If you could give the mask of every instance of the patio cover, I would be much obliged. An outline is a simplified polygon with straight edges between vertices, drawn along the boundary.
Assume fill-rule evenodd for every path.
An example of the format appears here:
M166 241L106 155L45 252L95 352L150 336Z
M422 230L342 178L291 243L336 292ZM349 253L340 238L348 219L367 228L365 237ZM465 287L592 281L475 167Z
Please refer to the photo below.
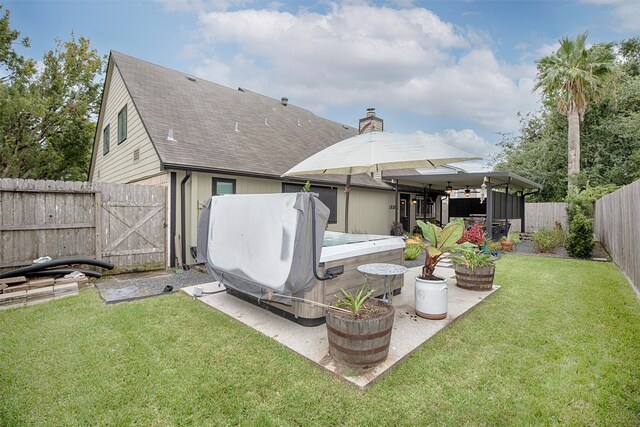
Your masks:
M330 210L320 201L315 193L282 193L276 194L235 195L214 196L205 203L200 217L198 231L197 261L204 263L212 276L226 286L246 294L291 305L290 296L310 291L315 284L314 263L316 268L321 254L323 237ZM313 228L315 214L316 260L313 255Z
M432 190L444 190L449 181L454 188L465 188L467 185L472 188L479 188L487 177L487 185L491 185L494 188L509 185L509 189L515 191L538 190L543 189L541 185L511 172L481 172L433 173L429 170L425 170L422 174L418 169L401 169L385 172L383 172L383 179L396 179L400 181L404 184L414 185L419 184L420 186L432 184Z
M534 193L542 189L541 185L511 172L475 172L471 173L463 172L451 173L447 170L438 170L435 174L433 170L402 169L387 172L383 172L383 179L394 179L405 185L431 186L432 191L442 192L447 185L451 185L455 190L467 187L479 189L483 182L487 185L487 201L486 224L493 224L494 215L493 208L493 190L503 187L508 195L510 190L520 192L520 202L522 207L521 232L525 231L524 204L526 195Z

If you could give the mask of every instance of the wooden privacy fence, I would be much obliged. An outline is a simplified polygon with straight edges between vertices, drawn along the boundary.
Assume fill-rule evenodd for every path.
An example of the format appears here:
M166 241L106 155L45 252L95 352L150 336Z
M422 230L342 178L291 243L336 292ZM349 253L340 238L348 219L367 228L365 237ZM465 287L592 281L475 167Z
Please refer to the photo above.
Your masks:
M21 180L17 179L0 179L0 270L30 264L34 259L44 256L55 258L74 256L92 257L112 262L116 267L115 272L166 268L166 187L101 183Z
M565 202L546 202L544 203L525 203L525 232L536 232L542 229L551 229L555 227L556 221L559 221L564 231L568 231L568 220Z
M604 196L596 202L594 229L597 238L604 245L614 261L625 273L636 289L640 291L640 179L614 192Z

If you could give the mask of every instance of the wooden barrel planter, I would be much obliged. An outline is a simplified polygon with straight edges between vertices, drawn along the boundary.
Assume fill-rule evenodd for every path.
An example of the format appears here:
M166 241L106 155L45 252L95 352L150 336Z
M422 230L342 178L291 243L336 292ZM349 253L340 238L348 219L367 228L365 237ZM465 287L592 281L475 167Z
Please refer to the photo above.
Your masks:
M330 354L336 361L352 367L361 368L372 367L384 361L388 354L395 312L394 307L382 301L375 299L371 299L365 304L376 304L387 308L387 312L384 316L368 319L353 319L351 315L331 309L327 310L326 321Z
M454 263L455 273L457 284L458 287L469 290L482 291L488 291L492 289L494 279L495 265L478 267L474 270L463 264Z

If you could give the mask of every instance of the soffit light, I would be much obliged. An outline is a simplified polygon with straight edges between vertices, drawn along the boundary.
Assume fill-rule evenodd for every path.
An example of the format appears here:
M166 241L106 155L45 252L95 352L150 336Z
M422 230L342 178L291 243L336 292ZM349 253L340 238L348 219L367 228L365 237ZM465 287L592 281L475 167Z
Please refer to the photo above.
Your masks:
M445 187L445 191L449 196L452 193L453 189L451 185L450 186L450 182L447 183L449 184Z

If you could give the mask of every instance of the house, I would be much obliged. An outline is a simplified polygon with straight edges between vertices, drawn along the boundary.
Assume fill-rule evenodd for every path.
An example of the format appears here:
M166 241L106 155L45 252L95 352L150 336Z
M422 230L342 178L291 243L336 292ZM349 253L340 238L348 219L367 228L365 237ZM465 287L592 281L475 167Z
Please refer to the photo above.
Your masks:
M280 178L282 174L300 161L341 140L358 134L359 129L322 118L305 109L290 104L285 96L278 100L241 88L236 90L116 52L110 53L89 173L89 181L160 185L167 187L167 216L168 266L187 265L194 262L189 249L196 245L199 211L203 202L213 195L233 193L273 193L299 191L307 179ZM389 234L396 214L396 190L390 181L383 181L380 176L362 174L353 176L350 200L350 232L377 234ZM343 231L345 176L309 176L313 189L331 209L329 230ZM423 213L411 208L411 201L421 189L400 188L401 217L409 229ZM381 130L382 122L371 108L358 126L363 130Z

